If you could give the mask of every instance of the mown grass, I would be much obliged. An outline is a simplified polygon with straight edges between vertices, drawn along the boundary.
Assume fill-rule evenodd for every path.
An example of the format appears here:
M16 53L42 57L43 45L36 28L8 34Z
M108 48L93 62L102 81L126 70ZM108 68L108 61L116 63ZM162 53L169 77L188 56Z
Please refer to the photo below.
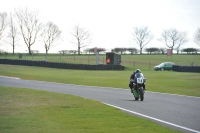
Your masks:
M27 89L21 89L17 88L5 87L0 86L0 132L3 133L68 133L112 133L110 132L116 133L129 132L135 133L139 132L152 133L172 133L179 132L169 128L159 125L151 121L124 113L119 110L100 103L99 102L86 99L75 96L65 94L61 94L43 91Z
M19 66L11 65L0 65L0 75L8 76L17 77L24 79L35 80L39 80L52 82L56 82L70 84L84 85L93 86L98 86L109 87L129 89L128 84L130 75L132 71L94 71L80 70L58 69L38 67ZM161 92L166 93L186 95L192 96L196 96L200 97L200 73L189 73L183 72L185 73L170 71L145 71L144 69L143 73L147 79L146 87L148 91Z

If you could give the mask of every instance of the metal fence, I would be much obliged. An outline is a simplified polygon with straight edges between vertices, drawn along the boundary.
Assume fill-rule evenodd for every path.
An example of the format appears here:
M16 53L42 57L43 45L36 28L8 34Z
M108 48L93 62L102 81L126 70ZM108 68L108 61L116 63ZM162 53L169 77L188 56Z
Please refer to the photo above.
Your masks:
M118 65L103 65L105 64L97 65L81 64L62 63L54 62L38 61L24 60L20 60L4 59L0 59L0 64L18 65L31 66L45 67L54 68L68 69L85 70L124 70L124 66Z

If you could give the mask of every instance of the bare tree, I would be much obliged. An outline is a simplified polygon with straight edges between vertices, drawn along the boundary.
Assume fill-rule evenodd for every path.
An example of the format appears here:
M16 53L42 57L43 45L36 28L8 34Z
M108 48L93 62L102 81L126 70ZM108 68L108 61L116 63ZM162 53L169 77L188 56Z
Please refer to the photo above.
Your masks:
M29 53L30 55L31 53L31 47L35 42L39 32L40 31L42 27L42 23L39 20L38 14L39 14L36 10L35 12L33 11L28 11L26 8L25 10L19 9L20 10L15 10L17 18L21 32L22 35L25 43L27 46Z
M3 37L4 30L6 29L7 23L7 13L3 12L4 13L0 13L0 43L1 45L1 41Z
M78 55L80 55L80 52L81 48L82 48L88 45L88 42L86 41L89 41L90 35L89 31L85 30L85 29L78 26L75 26L73 29L72 33L71 33L74 38L76 38L71 42L77 45L78 47Z
M166 30L164 30L161 35L161 36L162 37L157 40L164 42L162 43L166 43L164 44L168 46L168 31Z
M18 30L16 26L16 25L13 20L13 16L11 12L9 22L8 26L9 26L8 36L7 34L8 42L12 47L13 51L13 54L16 53L14 52L17 45L18 40L19 42L18 34Z
M47 55L49 50L49 49L53 46L54 42L59 39L61 35L61 31L59 30L58 26L52 23L53 22L48 22L45 26L42 34L44 45L46 52Z
M179 50L180 46L187 42L188 41L187 37L187 33L185 32L180 32L177 30L173 28L172 29L164 30L161 35L161 38L158 40L161 41L166 44L167 47L173 50L174 49Z
M200 47L200 28L198 28L195 33L194 38L195 43L197 43Z
M153 36L149 30L148 32L148 27L146 27L136 28L138 27L134 28L133 34L133 38L135 42L139 45L140 49L140 54L142 54L142 51L145 45L146 46L153 38Z
M179 40L177 45L178 45L175 49L177 50L177 54L178 54L180 50L180 46L181 46L185 43L189 41L187 38L188 38L187 35L187 33L185 32L179 32Z

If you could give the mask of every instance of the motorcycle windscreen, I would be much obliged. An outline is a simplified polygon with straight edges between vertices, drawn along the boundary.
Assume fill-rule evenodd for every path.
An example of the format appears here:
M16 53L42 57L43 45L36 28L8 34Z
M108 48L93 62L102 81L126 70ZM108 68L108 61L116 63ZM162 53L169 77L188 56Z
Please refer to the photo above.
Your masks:
M141 73L136 73L135 76L135 83L137 83L137 79L140 78L144 79L144 75Z
M135 76L135 78L144 78L144 75L141 73L136 73Z

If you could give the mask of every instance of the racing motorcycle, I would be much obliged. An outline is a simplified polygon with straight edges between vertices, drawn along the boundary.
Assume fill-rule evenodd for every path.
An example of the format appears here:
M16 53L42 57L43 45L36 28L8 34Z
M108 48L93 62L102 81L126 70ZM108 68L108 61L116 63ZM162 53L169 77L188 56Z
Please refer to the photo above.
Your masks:
M144 77L142 73L139 73L135 74L134 82L132 78L131 81L133 84L133 86L132 91L135 98L135 100L141 99L139 100L143 101L144 99L145 87L145 83L147 79L145 78Z

